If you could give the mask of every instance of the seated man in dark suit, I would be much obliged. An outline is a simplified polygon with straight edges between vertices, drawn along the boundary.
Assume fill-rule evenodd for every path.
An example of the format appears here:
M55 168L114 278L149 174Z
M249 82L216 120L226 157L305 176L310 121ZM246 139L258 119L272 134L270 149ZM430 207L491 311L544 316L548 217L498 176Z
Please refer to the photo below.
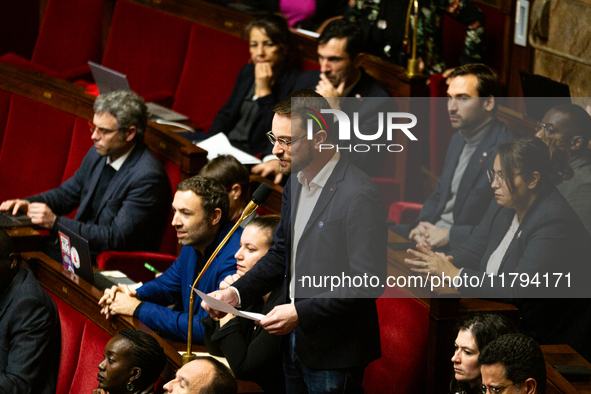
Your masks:
M396 111L391 100L362 100L369 97L380 98L390 97L390 95L379 82L367 74L361 66L363 55L363 34L357 25L343 19L338 19L328 24L322 32L318 40L318 58L320 66L320 70L304 72L297 80L294 90L303 89L313 89L328 100L332 109L343 110L353 122L353 113L357 112L359 116L359 129L365 134L374 134L378 128L378 112ZM375 154L345 152L349 160L371 176L380 176L383 165L383 160L376 159ZM271 160L254 167L253 172L266 176L270 174L279 174L277 160ZM365 142L352 136L351 145ZM281 179L277 176L276 181Z
M171 197L169 181L162 165L151 153L143 138L147 123L147 110L142 98L130 91L117 91L98 96L94 104L94 119L89 124L94 145L86 155L80 167L73 176L56 189L25 199L4 201L0 206L0 210L24 211L30 217L32 222L57 234L56 223L66 227L87 240L93 256L104 250L156 250L169 213ZM55 236L44 250L57 261L61 259ZM65 216L78 208L74 220Z
M546 363L541 349L533 339L521 334L506 334L485 346L478 357L478 361L481 366L482 386L482 392L495 393L499 392L530 394L544 394L546 390ZM511 387L511 391L505 390Z
M99 303L103 307L102 312L107 316L117 314L137 317L150 328L164 337L179 341L187 340L191 286L215 249L229 232L233 224L228 218L229 204L228 194L219 181L201 176L195 176L181 182L177 188L172 206L174 213L172 224L176 230L179 243L183 246L181 253L172 266L156 279L143 285L135 292L124 285L116 286L106 290ZM239 227L218 254L202 277L197 287L201 291L207 293L218 289L220 284L227 276L235 273L237 268L234 255L240 247L241 227ZM201 308L196 309L193 320L193 343L203 344L204 326L200 321L208 314ZM177 308L173 310L167 307L177 302ZM196 306L200 301L200 297L195 297Z
M12 252L13 248L11 239L5 231L0 230L0 350L0 391L4 394L28 393L55 394L60 356L61 332L58 311L52 299L41 287L31 271L21 266L17 258Z
M508 129L496 116L497 104L495 98L500 95L500 84L496 73L487 66L480 64L469 64L455 69L450 75L448 93L448 111L452 127L458 131L451 139L447 152L441 176L438 180L436 189L424 204L417 222L411 225L397 225L391 229L401 235L417 242L427 243L430 247L447 250L457 248L468 238L485 214L494 195L486 174L488 170L492 170L498 144L514 138Z
M570 164L574 172L573 177L556 186L580 218L587 230L591 235L591 206L588 199L591 194L591 151L587 148L591 135L591 116L580 106L573 104L567 104L555 107L549 110L537 127L537 137L542 138L548 143L554 140L558 144L567 148L570 152Z

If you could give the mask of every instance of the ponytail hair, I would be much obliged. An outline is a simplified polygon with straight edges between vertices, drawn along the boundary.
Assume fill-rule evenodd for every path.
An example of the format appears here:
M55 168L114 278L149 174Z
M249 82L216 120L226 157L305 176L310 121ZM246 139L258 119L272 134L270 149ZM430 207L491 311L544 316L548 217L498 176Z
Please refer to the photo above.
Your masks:
M519 175L525 178L537 171L540 175L540 180L537 187L540 187L545 190L552 185L556 185L562 182L563 180L572 178L574 173L569 163L570 158L568 149L561 147L555 139L552 141L548 140L549 146L539 138L531 137L527 137L514 140L501 144L498 148L498 153L500 160L502 171L506 178L509 191L513 194L515 186L514 181L514 176Z

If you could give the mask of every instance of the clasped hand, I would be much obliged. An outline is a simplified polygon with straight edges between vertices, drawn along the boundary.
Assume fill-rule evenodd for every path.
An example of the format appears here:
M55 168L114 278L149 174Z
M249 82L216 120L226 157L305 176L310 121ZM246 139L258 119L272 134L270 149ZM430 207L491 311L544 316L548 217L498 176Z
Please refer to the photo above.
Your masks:
M417 244L417 250L409 249L406 252L412 255L415 259L408 258L404 259L405 263L411 265L411 271L424 274L430 274L431 277L444 275L452 278L458 275L460 270L453 265L453 256L447 256L443 253L435 252L429 249L428 245L424 244Z
M101 298L98 303L101 308L101 314L104 314L107 319L111 316L119 314L120 315L132 316L135 310L140 303L135 290L131 290L127 285L120 285L107 289L105 289L104 294Z

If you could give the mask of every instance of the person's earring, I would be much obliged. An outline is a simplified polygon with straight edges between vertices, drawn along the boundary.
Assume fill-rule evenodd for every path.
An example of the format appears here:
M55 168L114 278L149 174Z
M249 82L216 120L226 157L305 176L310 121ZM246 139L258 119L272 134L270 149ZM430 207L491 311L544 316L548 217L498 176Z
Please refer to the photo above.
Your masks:
M134 390L134 386L133 383L129 382L126 387L127 390L131 392L132 391Z

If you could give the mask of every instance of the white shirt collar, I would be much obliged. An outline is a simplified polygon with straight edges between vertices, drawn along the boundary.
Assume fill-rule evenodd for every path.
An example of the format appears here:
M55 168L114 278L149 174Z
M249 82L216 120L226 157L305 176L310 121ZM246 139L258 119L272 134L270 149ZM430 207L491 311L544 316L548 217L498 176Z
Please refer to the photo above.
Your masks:
M107 157L107 159L106 164L111 166L111 167L117 171L119 170L125 161L128 157L135 146L135 143L129 151L128 151L123 155L111 163L111 157Z
M306 188L309 188L315 186L324 187L328 179L332 173L338 162L340 158L340 152L336 152L329 161L318 173L311 181L308 181L302 171L298 171L297 177L298 181Z

